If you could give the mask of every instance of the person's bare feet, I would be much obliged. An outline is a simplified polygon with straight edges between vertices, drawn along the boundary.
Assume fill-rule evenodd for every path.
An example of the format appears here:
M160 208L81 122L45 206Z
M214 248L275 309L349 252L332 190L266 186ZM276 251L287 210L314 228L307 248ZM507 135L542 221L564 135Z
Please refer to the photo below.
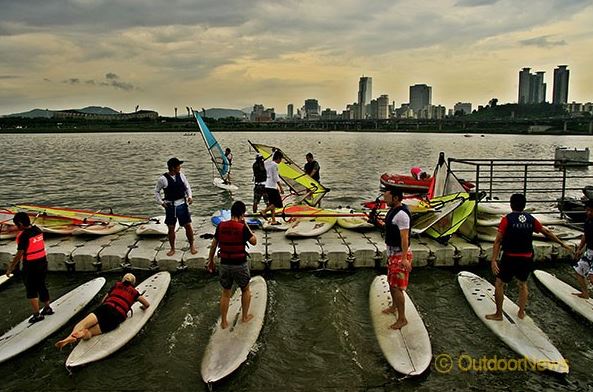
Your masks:
M395 323L390 326L391 329L398 330L402 328L408 324L407 318L402 320L398 319Z
M62 348L69 344L72 344L76 342L80 339L84 337L84 333L81 331L82 332L77 332L73 333L66 338L55 343L55 347L61 350L62 350Z
M523 310L519 310L517 314L518 318L522 320L523 318L524 320L525 315L525 311Z
M253 319L254 316L252 314L248 314L245 319L243 317L241 321L244 323L246 323Z
M490 314L485 316L486 319L491 320L498 321L502 321L502 314L493 313L495 314Z
M580 298L587 299L589 299L589 297L588 293L585 293L579 292L577 293L571 293L574 295Z
M172 256L174 255L176 251L175 249L171 249L171 250L167 252L167 256Z
M396 308L393 306L391 306L382 310L382 313L387 314L391 314L396 313Z
M193 255L197 254L198 252L197 248L196 247L192 245L190 249L190 253Z
M228 321L224 320L222 320L221 323L221 327L222 329L226 329L228 326Z

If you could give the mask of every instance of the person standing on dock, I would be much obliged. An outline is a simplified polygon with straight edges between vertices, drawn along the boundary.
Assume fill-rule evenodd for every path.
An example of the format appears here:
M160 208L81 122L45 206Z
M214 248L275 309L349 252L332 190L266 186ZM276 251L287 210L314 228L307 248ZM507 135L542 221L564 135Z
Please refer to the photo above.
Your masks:
M385 313L392 313L397 314L396 322L389 327L396 330L405 326L408 322L405 315L405 296L404 291L408 288L409 275L412 269L413 255L410 248L411 213L406 205L402 203L403 198L403 194L401 190L393 187L386 187L384 193L384 201L390 208L385 217L384 222L375 222L380 226L384 227L385 231L385 239L387 255L387 277L393 304L382 311Z
M29 321L31 323L35 323L44 319L44 316L53 314L54 313L50 305L50 298L48 289L46 283L46 278L48 266L44 241L43 234L39 228L31 224L30 217L24 212L18 212L13 216L13 221L19 230L16 240L17 244L17 252L6 271L8 277L16 267L18 263L22 261L22 269L24 276L24 282L26 289L26 295L30 302L33 309L33 314ZM40 311L39 301L44 303L44 308Z
M283 192L281 181L278 170L278 164L282 161L283 153L279 150L277 150L273 153L272 160L265 163L266 173L267 176L265 186L266 191L268 198L268 206L260 212L264 217L269 210L271 213L271 217L270 224L277 225L281 223L276 221L275 216L276 208L282 208L283 204L281 196L280 196Z
M266 181L267 177L267 173L262 155L258 153L252 166L254 183L253 210L253 214L257 213L257 208L259 203L263 197L265 203L268 204L268 198L265 186Z
M192 193L191 188L185 176L181 171L181 167L182 161L175 157L168 160L167 164L168 172L160 176L157 181L155 188L155 198L158 204L164 208L166 213L165 223L168 227L168 238L170 246L170 250L166 255L171 256L176 253L175 242L176 237L175 228L177 220L180 226L184 227L189 245L191 254L196 254L197 250L194 239L193 229L191 223L191 213L190 215L188 204L192 204ZM161 196L161 190L164 190L164 200Z
M306 160L307 162L305 163L304 168L305 173L311 177L318 182L320 181L320 175L319 173L320 167L317 161L315 160L314 159L313 154L309 152L309 153L306 154Z
M515 276L518 280L519 292L518 304L519 308L518 315L519 319L523 319L528 298L528 291L527 280L534 267L533 233L541 233L549 239L559 244L567 250L572 251L571 247L558 238L554 233L544 226L531 214L524 212L526 201L525 194L513 194L510 199L511 212L502 218L498 228L498 232L493 247L493 252L491 262L491 270L496 277L495 288L496 313L484 316L490 320L503 320L503 304L505 287ZM499 264L498 259L502 247L502 256Z
M576 273L576 277L581 291L573 294L581 298L588 299L589 295L587 278L593 285L593 200L588 200L585 204L585 211L586 219L584 223L584 232L575 253L579 259L574 267Z
M239 286L242 292L241 301L242 316L241 321L246 323L252 319L254 315L248 314L251 300L251 294L249 286L250 278L250 271L247 259L246 244L256 245L257 239L245 221L246 205L240 201L235 201L231 208L231 220L220 222L216 229L210 248L207 267L208 271L214 272L215 268L214 257L218 246L220 250L219 280L223 290L220 301L221 327L224 329L228 327L227 317L232 291L233 282Z

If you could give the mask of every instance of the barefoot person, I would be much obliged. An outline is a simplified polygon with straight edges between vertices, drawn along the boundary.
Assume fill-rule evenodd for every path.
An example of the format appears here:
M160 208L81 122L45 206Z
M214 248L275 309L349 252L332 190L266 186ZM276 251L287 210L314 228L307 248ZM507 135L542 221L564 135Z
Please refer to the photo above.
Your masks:
M117 328L120 324L126 320L128 312L136 301L140 302L142 305L139 309L146 310L150 305L147 299L142 296L135 288L136 277L133 274L127 273L120 282L116 282L104 299L102 303L95 310L74 326L71 334L64 339L57 342L55 346L60 349L69 344L74 343L80 339L88 340L94 336L109 332Z
M233 281L239 286L242 292L241 300L242 322L247 322L253 318L249 311L251 296L249 285L250 279L250 271L247 259L246 244L256 245L257 239L245 221L246 206L242 201L235 201L231 208L231 219L220 223L217 227L210 249L207 268L212 273L215 269L214 256L219 246L220 264L219 271L220 283L223 289L220 301L221 325L223 329L229 327L227 318Z
M281 196L283 190L278 170L278 164L282 161L283 153L279 150L277 150L273 153L272 160L265 163L266 173L265 189L268 197L268 206L260 213L265 217L266 212L271 211L271 217L270 224L274 225L278 225L281 223L276 221L275 216L275 212L276 208L282 208L283 204Z
M533 254L533 233L541 233L551 240L559 244L568 250L573 250L530 214L523 211L527 200L523 194L513 194L510 199L511 213L502 218L498 228L498 232L494 243L491 264L492 273L496 276L495 291L496 313L484 316L490 320L502 320L504 295L505 287L515 276L518 280L519 292L518 307L519 305L518 317L522 320L525 316L525 309L528 297L528 291L527 280L534 267ZM502 256L499 265L498 258L502 246Z
M6 276L9 276L16 267L18 263L22 261L22 268L27 299L29 299L34 313L28 322L35 323L44 319L44 316L53 314L53 311L49 304L50 298L45 279L46 279L48 265L47 261L43 235L41 231L37 226L33 226L28 215L24 212L18 212L13 216L13 221L19 230L16 240L17 244L17 252L6 271ZM44 303L44 308L40 311L39 301Z
M189 245L191 254L196 254L197 250L194 240L194 236L188 204L192 204L192 193L191 188L185 176L181 171L181 165L183 162L176 158L172 158L167 161L168 172L160 176L157 181L155 188L155 198L158 204L164 208L166 213L165 223L168 227L168 237L170 248L166 255L171 256L175 254L175 240L176 236L175 229L176 222L178 221L180 226L184 227ZM164 190L164 198L161 197L161 190Z
M396 330L405 326L408 322L405 315L405 297L404 292L407 288L408 284L409 276L412 266L413 255L409 247L410 243L410 239L411 215L406 205L402 203L403 198L403 194L401 190L391 187L387 187L384 192L384 201L390 208L385 217L382 223L378 222L379 226L383 226L385 230L385 239L387 255L387 277L393 304L382 311L385 313L394 313L397 317L396 322L389 327Z
M585 299L589 298L588 284L587 280L593 284L593 200L588 200L585 205L586 219L584 223L584 232L576 251L576 255L579 259L574 267L579 287L581 291L573 294Z

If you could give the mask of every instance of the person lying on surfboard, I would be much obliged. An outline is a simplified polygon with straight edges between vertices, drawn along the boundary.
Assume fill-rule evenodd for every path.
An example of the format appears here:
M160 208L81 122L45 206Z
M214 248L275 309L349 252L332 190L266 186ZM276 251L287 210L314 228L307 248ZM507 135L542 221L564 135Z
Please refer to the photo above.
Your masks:
M256 245L257 241L256 237L245 222L246 205L240 201L235 201L231 208L231 220L220 222L216 229L210 248L207 267L209 272L215 272L214 256L218 246L220 258L219 274L220 282L223 290L220 301L221 323L221 328L226 329L228 325L227 317L232 291L233 282L239 286L242 292L241 298L242 322L249 322L254 317L249 312L251 297L249 283L251 279L249 265L247 259L246 244Z
M139 308L145 311L150 305L149 301L138 292L135 288L136 279L134 275L126 272L121 281L115 283L103 300L101 304L95 310L74 326L73 330L69 336L57 342L54 346L60 349L69 344L75 343L80 339L89 340L94 336L109 332L117 328L121 323L125 321L132 306L137 300L143 305Z
M510 197L510 205L512 212L502 218L498 228L498 232L494 243L491 264L492 273L496 276L495 289L496 312L485 316L489 320L503 321L503 307L505 286L512 281L513 277L517 278L519 287L518 312L519 319L523 319L525 315L525 309L528 297L528 290L527 281L530 274L534 269L533 233L541 233L549 239L559 244L567 250L572 251L571 247L558 238L553 232L544 226L531 214L524 212L526 201L525 195L516 193ZM499 265L498 260L502 247L502 255Z
M182 161L175 157L168 160L167 165L168 171L158 178L155 188L155 198L158 204L164 208L166 213L165 223L168 227L168 238L170 246L167 256L172 256L176 253L175 244L176 235L175 230L176 221L178 221L180 226L184 227L189 245L191 254L196 254L197 250L194 239L191 216L188 205L192 204L192 193L191 188L185 176L181 171L181 167ZM161 189L164 193L164 200L161 196Z
M587 200L585 204L585 214L586 218L584 224L584 232L575 253L577 257L581 257L573 267L575 270L578 283L581 291L573 294L581 298L588 299L589 297L588 285L587 278L593 285L593 200Z

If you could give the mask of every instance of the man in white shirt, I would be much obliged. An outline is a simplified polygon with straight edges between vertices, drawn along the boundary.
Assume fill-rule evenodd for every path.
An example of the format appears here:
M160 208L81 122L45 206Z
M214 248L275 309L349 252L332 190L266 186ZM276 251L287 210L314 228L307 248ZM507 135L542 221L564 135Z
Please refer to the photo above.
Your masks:
M192 204L192 193L191 188L185 176L181 171L181 164L184 163L175 157L168 160L167 165L169 171L158 178L155 188L155 198L158 204L164 208L166 213L165 223L168 227L168 236L170 247L170 251L166 254L170 256L174 255L176 251L175 246L175 225L178 220L180 225L185 228L187 239L190 246L190 251L192 255L198 253L194 241L193 229L191 223L191 215L189 211L188 204ZM161 195L161 190L164 190L164 199Z
M268 194L268 206L260 213L265 217L266 212L271 211L271 217L270 224L277 225L281 223L275 220L275 212L276 208L282 208L283 206L282 199L280 195L283 191L280 177L278 171L278 165L284 156L280 150L276 150L273 155L272 160L265 163L267 177L265 185L267 196Z

